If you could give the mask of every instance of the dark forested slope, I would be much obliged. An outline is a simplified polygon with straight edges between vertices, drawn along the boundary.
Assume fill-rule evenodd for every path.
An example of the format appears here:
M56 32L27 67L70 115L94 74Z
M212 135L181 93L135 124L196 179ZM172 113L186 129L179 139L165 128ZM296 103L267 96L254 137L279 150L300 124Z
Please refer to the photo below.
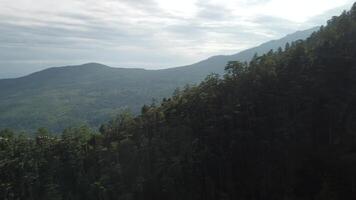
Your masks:
M211 73L222 73L227 62L231 60L248 61L256 53L265 53L271 49L276 49L288 42L308 37L316 28L292 34L280 40L267 43L255 48L230 56L217 56L193 65L171 69L161 70L128 69L120 68L113 68L95 63L91 63L79 66L73 66L52 68L20 78L14 79L0 80L0 128L10 128L21 130L33 131L39 127L47 127L54 131L61 131L66 127L81 124L88 124L95 127L106 121L123 109L128 108L137 114L142 104L151 103L153 98L160 100L164 97L171 95L174 90L187 84L198 83Z
M285 52L280 49L255 58L247 65L231 61L226 67L226 74L223 78L213 75L209 76L199 85L175 93L171 98L165 99L158 105L143 106L141 115L134 117L128 113L124 113L106 124L102 125L98 134L91 133L86 127L65 130L60 138L52 138L43 128L38 131L36 139L27 139L22 136L16 137L8 130L2 131L0 141L0 199L120 199L155 200L159 199L196 200L233 200L237 199L252 200L287 200L333 200L338 199L349 200L356 199L356 16L356 3L351 10L329 21L327 25L304 41L299 41L287 46Z

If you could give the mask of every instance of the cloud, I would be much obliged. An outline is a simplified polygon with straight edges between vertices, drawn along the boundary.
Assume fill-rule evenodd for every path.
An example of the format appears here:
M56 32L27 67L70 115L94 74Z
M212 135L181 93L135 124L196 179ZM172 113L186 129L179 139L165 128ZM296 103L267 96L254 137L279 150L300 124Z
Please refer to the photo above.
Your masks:
M212 3L210 3L207 1L200 1L196 3L196 4L199 9L197 16L199 18L202 20L215 21L219 21L231 19L232 15L232 10L221 5L217 5Z
M342 12L346 10L346 11L350 9L352 2L349 3L332 9L331 9L321 14L315 16L311 18L305 23L306 25L311 24L316 24L325 25L329 19L331 19L332 16L339 16Z
M124 67L141 67L154 69L189 64L213 55L222 54L231 54L272 39L276 39L292 32L318 25L324 21L331 15L336 14L343 9L350 7L352 2L348 0L301 0L297 1L275 0L182 0L178 1L158 0L63 0L60 3L46 0L0 0L0 78L10 76L9 74L19 74L23 75L47 67L54 66L78 64L86 62L102 62L113 66Z

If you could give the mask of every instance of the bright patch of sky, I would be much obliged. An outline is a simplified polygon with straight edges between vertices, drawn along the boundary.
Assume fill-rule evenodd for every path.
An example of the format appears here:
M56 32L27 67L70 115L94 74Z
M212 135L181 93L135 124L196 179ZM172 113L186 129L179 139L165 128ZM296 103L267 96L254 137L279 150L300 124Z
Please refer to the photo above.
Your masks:
M138 67L152 69L156 69L190 64L213 55L224 54L232 54L270 40L282 37L286 34L324 24L331 16L338 15L344 10L350 8L353 0L178 0L63 0L59 1L41 0L0 0L0 78L18 76L45 68L55 66L80 64L88 62L98 62L118 67Z

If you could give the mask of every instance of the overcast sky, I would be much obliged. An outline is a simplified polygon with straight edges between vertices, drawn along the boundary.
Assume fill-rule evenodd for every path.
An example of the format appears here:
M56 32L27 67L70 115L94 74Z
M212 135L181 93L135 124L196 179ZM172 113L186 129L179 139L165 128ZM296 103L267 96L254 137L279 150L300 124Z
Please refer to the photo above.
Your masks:
M0 78L18 76L48 67L80 64L88 62L98 62L117 67L137 67L151 69L171 67L190 64L213 55L222 54L231 54L273 39L277 39L295 31L309 28L322 24L333 15L339 15L343 10L351 7L353 0L57 0L0 0Z

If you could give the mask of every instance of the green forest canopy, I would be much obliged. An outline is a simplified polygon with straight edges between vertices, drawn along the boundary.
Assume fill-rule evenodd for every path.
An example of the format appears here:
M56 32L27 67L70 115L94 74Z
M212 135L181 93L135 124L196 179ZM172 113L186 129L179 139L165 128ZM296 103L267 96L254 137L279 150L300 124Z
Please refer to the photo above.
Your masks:
M272 51L262 56L256 57L249 63L232 62L228 63L224 77L212 74L197 86L187 87L156 105L144 105L140 116L134 117L128 113L124 113L100 127L100 133L96 133L85 127L66 129L60 137L52 137L46 129L39 130L35 139L30 139L22 135L17 137L9 130L2 130L0 140L0 199L166 199L202 199L206 200L221 199L273 199L277 200L292 199L314 200L356 199L356 134L356 3L351 10L331 19L326 26L306 40L288 44L284 50Z

